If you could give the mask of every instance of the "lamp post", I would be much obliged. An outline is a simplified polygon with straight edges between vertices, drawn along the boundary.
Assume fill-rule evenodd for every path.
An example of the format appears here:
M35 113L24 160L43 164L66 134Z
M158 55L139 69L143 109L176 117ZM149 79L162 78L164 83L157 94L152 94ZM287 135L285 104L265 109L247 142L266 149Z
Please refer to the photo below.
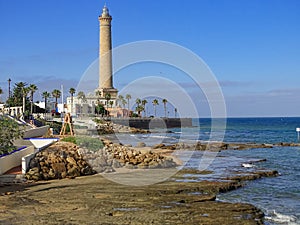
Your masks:
M9 108L8 113L10 116L10 99L11 95L10 86L11 80L9 77L8 82L8 106Z

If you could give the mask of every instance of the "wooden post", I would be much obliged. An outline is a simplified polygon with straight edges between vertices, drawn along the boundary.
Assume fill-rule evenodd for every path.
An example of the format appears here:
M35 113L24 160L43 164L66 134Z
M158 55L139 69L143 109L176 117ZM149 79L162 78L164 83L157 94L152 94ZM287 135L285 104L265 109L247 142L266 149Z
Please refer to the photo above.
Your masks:
M61 131L60 130L60 135L65 135L66 131L66 127L69 126L70 132L70 133L73 137L74 133L73 130L72 119L70 113L66 113L64 117L64 119Z

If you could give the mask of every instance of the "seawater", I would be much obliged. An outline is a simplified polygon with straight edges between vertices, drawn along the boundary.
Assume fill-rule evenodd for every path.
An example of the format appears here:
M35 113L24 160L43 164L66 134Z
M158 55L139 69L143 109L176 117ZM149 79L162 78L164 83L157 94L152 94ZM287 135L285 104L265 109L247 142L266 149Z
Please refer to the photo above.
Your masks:
M247 182L246 186L237 190L219 195L218 199L223 201L240 202L250 203L263 210L266 215L266 220L265 224L269 225L282 224L300 224L300 147L275 147L270 149L254 149L243 151L223 151L219 154L226 157L243 159L245 162L254 158L261 159L266 159L267 161L256 164L255 166L261 168L276 170L280 173L280 176L272 178L265 178L253 181ZM296 128L300 126L300 118L229 118L227 121L226 130L224 138L224 142L268 143L273 144L283 142L298 142ZM200 119L200 139L208 139L210 124L210 119Z
M300 224L300 147L276 147L268 149L254 149L239 151L233 151L229 150L223 151L217 155L207 169L215 172L210 174L193 177L193 181L216 179L222 178L235 171L245 171L257 168L261 168L273 170L277 170L281 175L273 178L264 178L246 183L245 187L218 196L219 201L242 202L251 203L264 211L266 215L266 225L289 224L287 225ZM175 143L179 141L218 141L242 143L267 143L272 144L284 142L298 142L296 128L300 126L300 118L287 118L282 117L278 118L230 118L226 119L226 129L223 134L222 126L225 120L217 119L213 122L216 126L213 132L211 130L212 119L193 119L196 126L188 128L175 128L168 131L164 130L156 130L150 135L135 135L136 140L146 142L148 146L157 143ZM196 151L188 161L186 167L198 168L203 153ZM256 168L242 168L240 163L258 160L256 159L266 159L267 161L254 164ZM184 158L184 153L180 153ZM218 128L218 122L221 124ZM189 158L191 154L187 154Z
M272 170L277 170L281 175L277 177L267 178L247 182L246 186L237 190L220 195L218 199L223 201L238 202L246 202L254 205L263 210L266 215L266 224L272 225L279 224L300 224L300 189L299 185L300 179L300 166L299 162L300 158L300 147L275 147L271 149L254 149L243 151L228 151L221 153L226 156L235 157L240 157L245 159L252 158L264 158L268 160L260 163L254 166Z

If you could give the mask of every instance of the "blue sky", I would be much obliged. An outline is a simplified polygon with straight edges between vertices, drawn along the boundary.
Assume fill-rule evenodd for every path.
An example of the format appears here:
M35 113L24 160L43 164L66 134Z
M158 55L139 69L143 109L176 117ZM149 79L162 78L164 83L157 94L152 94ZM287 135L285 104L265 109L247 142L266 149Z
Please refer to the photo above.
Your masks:
M296 0L255 0L251 1L241 0L189 0L185 1L173 0L107 0L106 3L113 18L112 25L113 47L132 42L144 40L160 40L172 42L189 49L202 58L211 69L221 85L226 102L228 116L234 117L255 116L300 116L300 1ZM98 56L98 17L105 2L101 0L72 0L0 0L0 87L5 91L1 99L6 99L7 87L7 79L11 78L13 82L23 81L37 84L41 93L45 90L51 91L64 83L65 91L72 87L76 87L82 75L88 67ZM120 78L117 88L121 88L125 81ZM174 76L174 81L183 82L178 77Z

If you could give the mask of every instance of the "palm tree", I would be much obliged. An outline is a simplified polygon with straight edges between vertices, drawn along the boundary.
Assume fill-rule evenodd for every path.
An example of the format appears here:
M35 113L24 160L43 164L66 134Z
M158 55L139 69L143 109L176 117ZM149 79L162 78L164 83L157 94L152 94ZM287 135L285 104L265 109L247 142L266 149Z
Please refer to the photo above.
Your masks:
M23 106L23 115L25 112L26 98L30 90L29 87L24 87L22 88L22 92Z
M71 97L73 97L76 91L75 88L71 87L69 90L69 92L71 95Z
M154 109L154 113L156 118L156 106L160 104L159 103L157 99L154 99L152 102Z
M125 109L125 104L126 106L127 102L124 98L121 103L122 103L123 109Z
M109 101L110 107L112 108L114 102L113 101Z
M141 117L141 113L144 109L145 108L141 105L138 105L135 110L138 112L138 116Z
M30 104L31 102L30 107L30 112L32 116L33 110L33 98L34 94L38 89L36 85L34 84L30 84L29 88L30 94Z
M124 116L123 112L125 111L123 111L125 109L125 105L127 104L127 101L124 99L123 98L121 104L123 105L123 109L122 112L124 118Z
M13 95L10 97L13 99L10 99L10 106L19 106L23 104L22 102L23 96L23 90L27 85L27 83L23 82L17 82L19 83L15 83L15 86L13 90Z
M102 110L103 106L100 101L101 95L102 97L102 92L99 90L98 89L95 93L95 94L97 98L97 103L95 108L98 115L99 115L101 110Z
M141 99L139 98L137 98L135 102L136 102L137 106L140 106L141 102Z
M107 117L108 115L108 105L109 101L111 98L111 94L109 93L105 93L106 104L107 112Z
M50 97L50 93L46 91L42 93L42 97L44 98L45 104L45 113L47 113L47 101Z
M52 92L52 97L56 98L55 99L55 111L57 108L58 102L58 98L62 97L61 96L61 91L57 89L54 89Z
M125 98L127 99L128 109L128 117L129 115L130 107L130 103L131 95L130 94L126 94Z
M71 95L71 115L73 111L73 97L76 91L74 87L73 89L72 86L69 90L69 92Z
M1 101L1 94L3 94L3 91L1 87L0 88L0 103Z
M146 117L147 116L146 113L146 104L149 102L145 99L143 100L141 101L143 102L141 102L144 109L143 112L144 110L144 116Z
M81 106L80 109L80 114L83 115L83 107L82 103L83 103L87 102L85 94L83 91L79 91L77 95L77 98L80 99Z
M100 104L100 99L102 95L102 92L99 90L98 89L95 93L97 97L97 104Z
M122 95L118 95L118 100L117 98L119 106L121 107L122 101L124 100L124 96Z
M81 99L81 102L86 102L86 97L83 91L80 91L80 93L79 91L77 95L78 99Z
M167 117L167 110L166 105L168 101L166 100L168 99L163 99L162 102L164 104L164 108L165 118Z

